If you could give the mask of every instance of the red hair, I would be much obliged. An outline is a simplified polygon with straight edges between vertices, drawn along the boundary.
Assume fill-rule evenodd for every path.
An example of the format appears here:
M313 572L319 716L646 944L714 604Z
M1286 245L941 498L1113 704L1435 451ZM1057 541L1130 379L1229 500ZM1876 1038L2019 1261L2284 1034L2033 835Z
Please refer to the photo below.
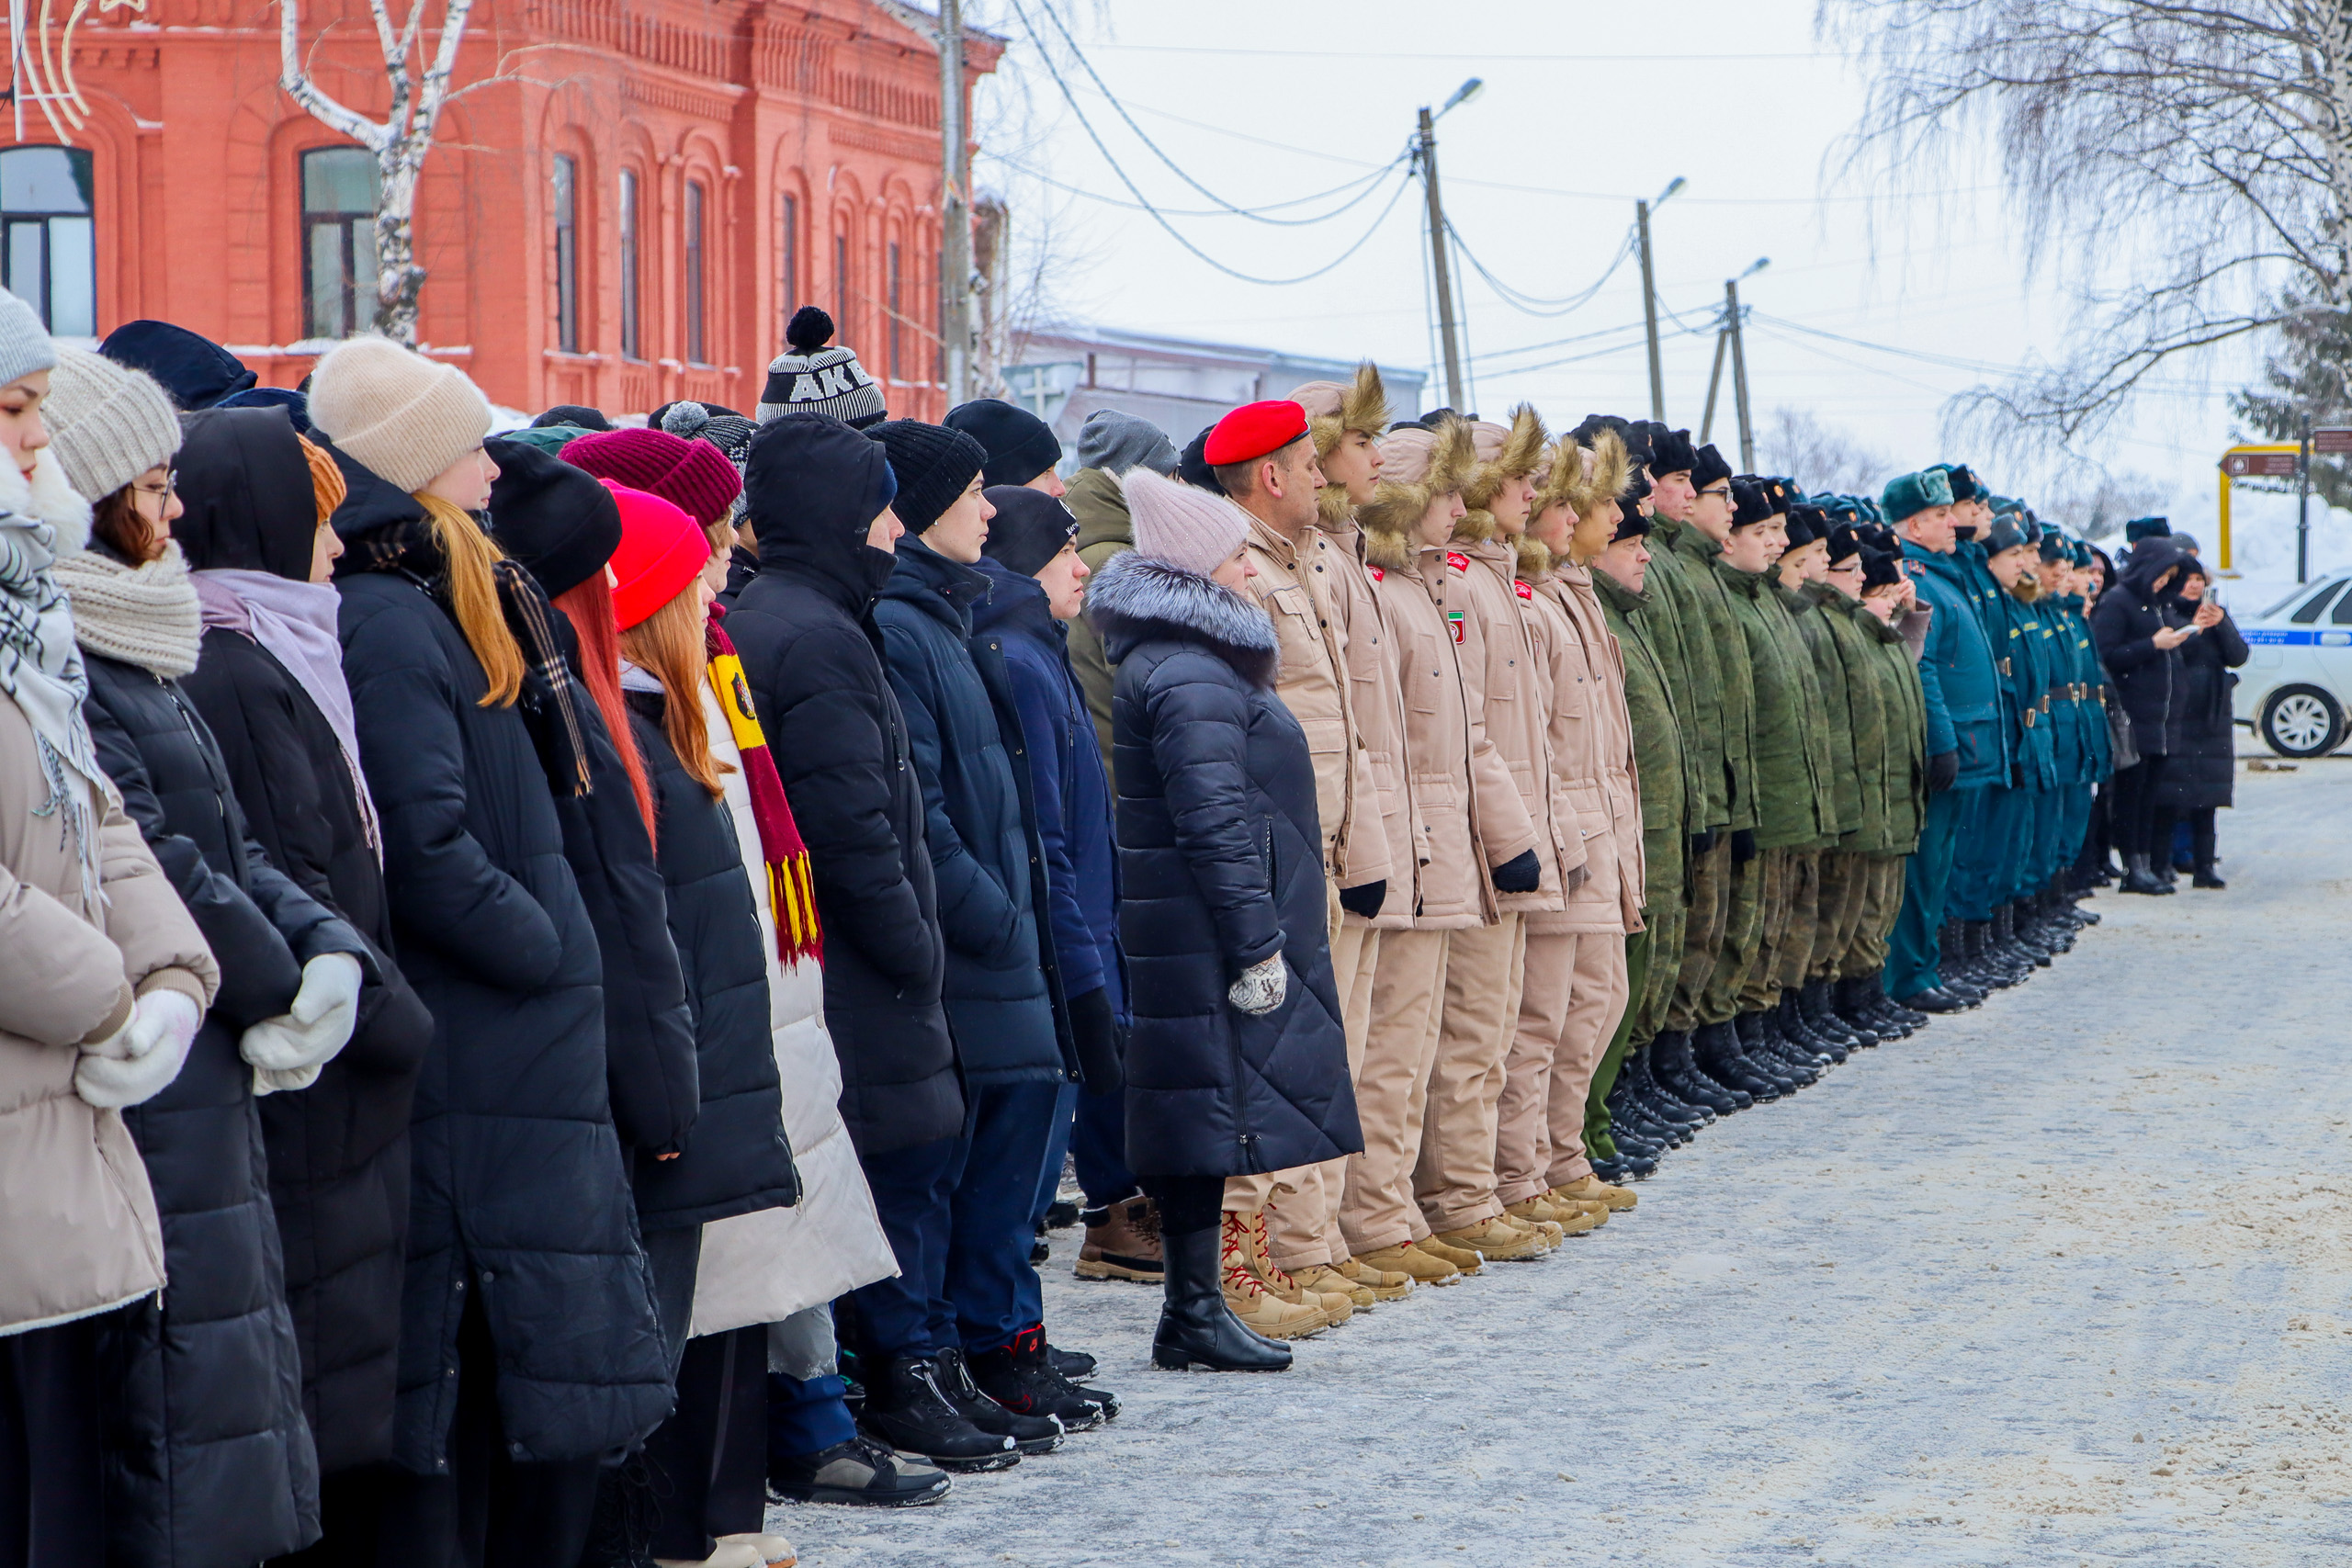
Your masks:
M655 837L655 812L649 777L632 733L619 682L619 637L608 583L600 570L553 600L575 627L581 647L581 674L602 714L634 794L650 841Z

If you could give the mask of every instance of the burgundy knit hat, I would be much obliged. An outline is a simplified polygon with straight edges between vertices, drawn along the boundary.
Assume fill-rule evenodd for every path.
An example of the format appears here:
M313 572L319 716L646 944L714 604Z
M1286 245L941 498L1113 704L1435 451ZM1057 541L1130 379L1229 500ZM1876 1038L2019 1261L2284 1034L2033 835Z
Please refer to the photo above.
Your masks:
M726 518L741 489L741 478L726 456L710 444L645 427L586 434L566 444L561 457L597 478L666 499L704 527Z

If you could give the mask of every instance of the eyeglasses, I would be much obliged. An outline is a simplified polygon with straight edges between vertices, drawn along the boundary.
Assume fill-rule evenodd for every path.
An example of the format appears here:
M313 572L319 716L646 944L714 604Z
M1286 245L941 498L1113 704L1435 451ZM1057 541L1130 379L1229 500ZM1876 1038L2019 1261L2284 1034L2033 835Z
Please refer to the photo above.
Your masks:
M1713 495L1729 499L1732 493L1729 484L1726 482L1720 485L1712 485L1696 492L1700 495Z
M160 488L146 484L134 483L131 488L140 494L152 496L161 500L168 500L175 494L177 479L176 470L167 472L167 479Z

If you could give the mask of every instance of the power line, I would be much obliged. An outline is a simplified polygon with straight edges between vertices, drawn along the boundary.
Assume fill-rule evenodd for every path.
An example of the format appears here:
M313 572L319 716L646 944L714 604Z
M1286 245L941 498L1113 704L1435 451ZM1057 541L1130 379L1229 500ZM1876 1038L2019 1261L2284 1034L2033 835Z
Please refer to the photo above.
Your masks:
M1324 222L1359 206L1377 191L1379 178L1408 161L1409 152L1402 152L1389 165L1335 188L1314 196L1267 204L1266 210L1320 200L1360 186L1363 188L1341 205L1313 218L1288 220L1262 219L1259 220L1288 226L1309 226ZM1069 184L1007 155L983 151L979 155L1056 189L1107 206L1131 210L1156 210L1149 204L1129 201ZM1218 218L1235 215L1225 209L1182 209L1158 207L1157 210L1170 217Z
M1585 289L1574 295L1558 299L1544 299L1506 285L1469 249L1448 217L1445 225L1447 234L1472 268L1493 288L1505 303L1526 314L1542 317L1555 317L1567 314L1595 298L1632 252L1630 233L1622 243L1600 278Z

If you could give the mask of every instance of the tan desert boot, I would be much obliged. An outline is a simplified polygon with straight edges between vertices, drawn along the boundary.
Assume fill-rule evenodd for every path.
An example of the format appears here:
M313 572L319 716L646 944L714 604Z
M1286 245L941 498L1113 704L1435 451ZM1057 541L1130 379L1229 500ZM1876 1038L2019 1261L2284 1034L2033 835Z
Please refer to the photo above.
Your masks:
M1375 1302L1400 1299L1410 1292L1415 1278L1408 1272L1392 1271L1369 1265L1362 1258L1343 1258L1334 1265L1336 1271L1352 1282L1370 1292Z
M1602 1181L1596 1176L1588 1174L1571 1182L1554 1188L1553 1194L1583 1202L1600 1202L1612 1211L1633 1210L1638 1203L1638 1195L1634 1191Z
M1238 1217L1228 1211L1221 1252L1223 1301L1228 1311L1246 1326L1271 1338L1291 1339L1306 1337L1329 1326L1331 1319L1319 1304L1307 1304L1283 1300L1246 1267L1233 1222Z
M1559 1245L1566 1233L1565 1224L1557 1218L1552 1206L1537 1198L1507 1207L1503 1217L1538 1234L1544 1243L1547 1250Z
M1457 1283L1463 1277L1462 1271L1452 1263L1411 1243L1373 1250L1353 1260L1370 1270L1378 1271L1389 1277L1406 1276L1416 1285L1442 1286Z
M1435 1240L1455 1248L1474 1251L1488 1261L1510 1261L1533 1259L1548 1249L1536 1232L1522 1229L1498 1216L1436 1235Z
M1355 1307L1350 1292L1309 1290L1270 1259L1263 1212L1224 1211L1227 1244L1238 1249L1241 1266L1280 1300L1321 1308L1329 1325L1335 1326L1348 1322Z
M1345 1295L1353 1310L1368 1310L1374 1305L1377 1299L1369 1288L1347 1278L1336 1269L1327 1265L1314 1265L1302 1269L1294 1277L1304 1290L1325 1295L1337 1293Z
M1442 1238L1434 1235L1408 1244L1414 1248L1453 1266L1464 1276L1474 1276L1481 1272L1481 1255L1475 1250L1448 1245Z

